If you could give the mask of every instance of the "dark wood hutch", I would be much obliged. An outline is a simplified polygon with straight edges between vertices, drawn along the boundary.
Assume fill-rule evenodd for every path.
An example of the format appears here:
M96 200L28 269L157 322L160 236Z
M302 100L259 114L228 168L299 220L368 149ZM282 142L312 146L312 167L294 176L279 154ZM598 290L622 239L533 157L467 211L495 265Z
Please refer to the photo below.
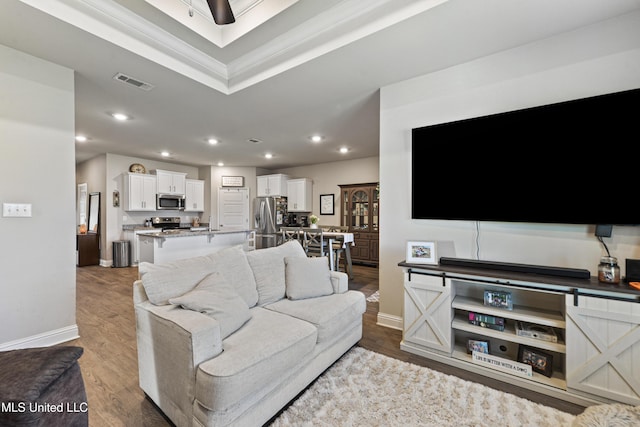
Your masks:
M341 191L341 226L349 226L349 231L354 234L355 245L350 248L353 262L378 265L379 255L379 183L363 183L359 184L340 185Z

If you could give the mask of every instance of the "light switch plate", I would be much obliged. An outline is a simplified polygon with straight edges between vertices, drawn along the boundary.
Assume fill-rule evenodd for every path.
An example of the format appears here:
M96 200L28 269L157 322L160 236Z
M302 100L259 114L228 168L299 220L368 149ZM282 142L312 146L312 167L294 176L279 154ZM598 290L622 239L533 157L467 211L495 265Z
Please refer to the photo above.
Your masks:
M16 203L3 203L3 217L32 217L32 204Z

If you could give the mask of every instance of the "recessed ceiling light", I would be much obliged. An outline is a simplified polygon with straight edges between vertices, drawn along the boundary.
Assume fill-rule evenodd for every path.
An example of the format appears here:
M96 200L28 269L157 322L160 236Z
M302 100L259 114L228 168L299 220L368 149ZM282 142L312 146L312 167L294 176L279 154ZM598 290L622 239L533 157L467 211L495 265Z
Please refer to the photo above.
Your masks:
M274 156L270 153L266 153L265 156L266 159L270 159Z
M324 138L320 135L314 135L310 137L311 141L315 143L321 142Z
M344 154L344 153L348 153L349 151L350 150L346 147L341 147L339 151Z
M112 117L119 121L125 121L129 119L130 118L128 115L121 113L114 113L113 112Z
M215 138L210 138L207 140L210 145L215 145L219 143L219 140Z
M85 142L89 139L85 136L81 135L77 135L75 138L76 141L81 142Z
M224 166L224 163L223 162L219 162L216 164L220 167Z
M170 155L171 154L167 151L162 151L161 154L163 157L169 157Z

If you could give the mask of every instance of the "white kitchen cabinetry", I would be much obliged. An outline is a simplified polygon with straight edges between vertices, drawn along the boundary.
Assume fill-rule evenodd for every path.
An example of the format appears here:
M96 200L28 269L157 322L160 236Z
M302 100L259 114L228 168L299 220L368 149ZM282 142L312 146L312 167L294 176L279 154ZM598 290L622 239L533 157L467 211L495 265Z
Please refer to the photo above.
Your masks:
M185 212L200 212L204 211L204 181L198 180L186 179L185 206Z
M287 193L288 203L287 208L289 212L312 212L312 180L307 178L300 178L298 179L289 179L287 183Z
M288 197L287 188L288 176L283 174L274 174L270 175L257 176L257 197L279 196Z
M619 402L640 406L640 366L637 361L640 350L640 293L625 285L615 288L597 283L597 278L583 279L453 266L408 264L401 262L404 272L404 322L401 349L421 356L584 406L603 403ZM548 362L552 368L548 375L534 371L529 376L521 367L519 351L524 349L538 355L552 356ZM519 321L554 329L558 342L518 335L515 324ZM512 310L484 305L485 290L510 292L513 304ZM469 323L469 312L506 319L504 330L486 328ZM468 351L468 340L488 341L489 356L475 358Z
M124 210L129 211L156 211L156 176L144 174L128 173L125 176L125 184Z
M184 195L186 190L186 173L175 172L162 170L155 170L155 174L157 177L157 193L162 194L169 194Z

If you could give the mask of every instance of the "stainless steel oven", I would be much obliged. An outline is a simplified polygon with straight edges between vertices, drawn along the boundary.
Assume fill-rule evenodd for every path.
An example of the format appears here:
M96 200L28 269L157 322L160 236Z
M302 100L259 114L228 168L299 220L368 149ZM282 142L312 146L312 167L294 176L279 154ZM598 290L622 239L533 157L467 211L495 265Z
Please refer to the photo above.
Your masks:
M185 210L185 195L161 194L157 194L157 201L156 210Z

